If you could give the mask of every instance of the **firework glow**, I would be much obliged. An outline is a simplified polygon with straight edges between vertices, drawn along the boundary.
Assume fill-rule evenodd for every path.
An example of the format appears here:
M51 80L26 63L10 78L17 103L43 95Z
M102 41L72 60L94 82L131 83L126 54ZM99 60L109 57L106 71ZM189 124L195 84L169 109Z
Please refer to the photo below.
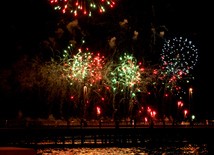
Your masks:
M89 17L92 16L92 12L95 10L97 10L101 13L105 12L107 7L113 8L115 4L116 3L112 0L73 0L75 1L69 0L62 0L64 1L56 0L51 0L50 2L53 6L55 10L60 10L64 13L68 12L74 14L74 16L78 16L78 14L88 15Z

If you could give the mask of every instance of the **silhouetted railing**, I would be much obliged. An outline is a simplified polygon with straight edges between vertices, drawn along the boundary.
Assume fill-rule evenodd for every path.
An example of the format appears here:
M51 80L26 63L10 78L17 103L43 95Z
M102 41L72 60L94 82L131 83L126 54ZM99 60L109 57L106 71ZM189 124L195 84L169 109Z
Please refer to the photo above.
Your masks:
M184 127L180 128L175 126L169 125L169 128L162 128L134 127L130 126L126 127L122 127L121 125L117 128L116 122L113 127L108 128L103 127L99 128L96 121L95 127L92 128L88 127L83 127L79 126L74 128L70 127L68 128L63 126L61 127L53 127L53 125L49 127L25 128L0 128L0 146L9 146L39 148L48 148L81 147L89 147L93 146L98 147L110 147L114 146L125 147L135 146L133 147L142 146L150 146L157 145L161 146L165 144L171 144L176 146L194 142L194 143L205 144L210 148L214 148L214 143L210 140L214 139L213 126L209 126L206 128L198 128ZM105 125L110 126L110 123Z
M214 122L210 121L208 123L194 122L171 122L153 121L152 123L150 122L143 122L137 121L139 122L129 121L108 121L104 120L96 121L65 121L61 120L53 121L46 120L48 121L26 121L28 120L21 121L17 121L8 120L4 121L0 121L0 128L12 128L39 127L68 127L72 128L78 127L82 128L83 127L100 127L98 128L107 127L152 127L150 126L156 127L160 127L179 126L213 126L214 124Z
M72 122L64 121L0 121L0 146L6 147L10 146L14 147L20 147L43 148L86 147L92 147L90 146L99 147L114 147L116 146L121 147L125 147L150 146L157 145L161 146L164 144L171 144L176 146L194 142L194 143L207 144L208 148L214 148L214 143L210 140L214 138L213 130L214 126L212 125L206 125L198 124L190 125L190 123L183 122L182 125L171 122L155 122L151 123L145 122L121 121L122 122L116 121L106 121L76 121Z

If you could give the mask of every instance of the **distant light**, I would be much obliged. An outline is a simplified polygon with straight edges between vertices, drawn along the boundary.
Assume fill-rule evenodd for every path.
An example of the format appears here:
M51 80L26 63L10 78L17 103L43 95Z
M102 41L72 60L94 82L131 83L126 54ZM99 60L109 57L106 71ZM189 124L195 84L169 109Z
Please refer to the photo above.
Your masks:
M100 107L96 107L97 113L97 115L100 115L101 114L101 110Z
M195 115L192 115L192 120L196 119L195 118Z

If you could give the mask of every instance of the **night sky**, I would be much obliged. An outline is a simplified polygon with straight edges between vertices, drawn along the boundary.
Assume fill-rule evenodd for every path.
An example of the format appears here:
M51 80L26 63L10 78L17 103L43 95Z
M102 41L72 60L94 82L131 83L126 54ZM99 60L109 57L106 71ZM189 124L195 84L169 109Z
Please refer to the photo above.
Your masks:
M113 10L109 10L103 14L95 14L93 18L90 19L86 18L77 18L82 29L87 31L88 42L95 46L95 50L101 50L104 46L102 42L97 46L95 42L99 40L107 40L107 37L113 37L104 31L109 28L114 28L114 25L117 24L124 19L128 19L130 25L131 25L137 30L145 30L150 28L152 22L156 26L165 25L168 30L167 34L169 37L178 36L186 37L194 43L199 50L199 61L197 65L194 69L194 75L195 79L192 86L194 90L194 102L196 117L199 115L203 118L208 117L213 118L211 105L207 101L204 83L202 82L204 79L202 65L203 50L200 44L201 32L200 24L201 22L200 4L196 4L199 2L194 1L194 3L190 2L174 0L155 0L151 1L123 0L119 0ZM57 28L53 26L58 22L63 15L59 14L50 7L48 0L33 0L17 1L13 0L8 2L10 12L6 14L7 18L6 27L6 34L4 44L6 51L1 50L1 68L7 68L21 57L24 55L28 55L32 57L39 53L39 47L44 40L53 35L53 31ZM72 21L75 19L72 15L64 17L68 20ZM153 16L152 9L153 4L155 12L155 17ZM94 26L96 27L87 27L88 23ZM100 29L95 29L101 25L105 25Z

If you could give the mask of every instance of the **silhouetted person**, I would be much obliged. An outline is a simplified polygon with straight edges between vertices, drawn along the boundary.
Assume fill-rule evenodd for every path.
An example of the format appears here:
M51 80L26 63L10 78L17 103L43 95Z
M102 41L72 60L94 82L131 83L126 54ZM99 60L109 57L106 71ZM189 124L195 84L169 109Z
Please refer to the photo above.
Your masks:
M68 119L67 121L67 127L71 126L70 125L70 121Z
M151 120L150 126L151 130L154 126L153 120Z
M165 120L163 120L163 126L165 129Z
M83 126L86 127L87 127L87 123L85 119L83 122Z
M137 119L135 118L134 118L134 129L136 126Z
M99 122L99 128L101 128L101 119Z
M130 121L131 127L132 125L132 119L131 117Z
M83 125L83 117L81 120L81 125L80 123L82 129Z
M119 127L119 122L118 119L115 123L115 126L117 130Z

